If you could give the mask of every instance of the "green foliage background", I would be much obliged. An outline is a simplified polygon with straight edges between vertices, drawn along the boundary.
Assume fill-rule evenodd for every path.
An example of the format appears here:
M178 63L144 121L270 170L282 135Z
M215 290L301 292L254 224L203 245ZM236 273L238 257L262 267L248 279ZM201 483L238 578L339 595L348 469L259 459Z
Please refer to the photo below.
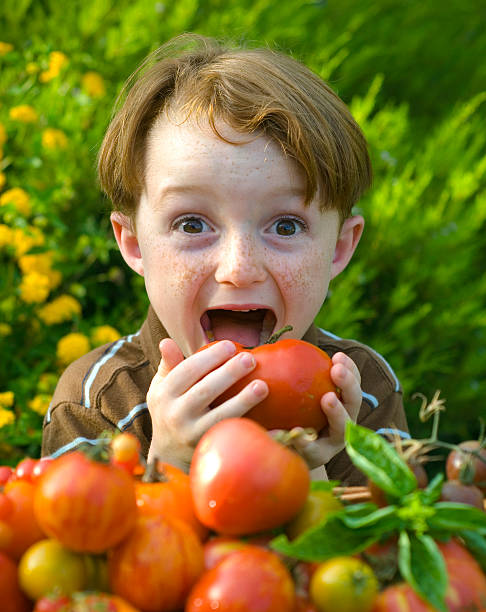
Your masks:
M419 423L415 392L431 397L438 388L448 407L441 426L442 437L456 440L478 436L478 417L485 414L486 382L486 188L486 6L482 0L403 0L337 0L306 2L299 0L168 0L159 3L152 0L4 0L0 9L0 40L14 45L0 60L0 121L8 132L0 166L7 180L3 190L21 186L31 197L33 212L28 222L8 206L0 208L0 222L15 227L38 226L47 240L40 250L53 249L62 280L48 298L67 293L80 301L83 312L62 323L47 326L37 316L39 304L25 304L20 295L21 273L11 248L0 249L0 320L11 328L0 337L0 392L14 391L15 422L0 428L0 459L14 463L25 454L38 455L42 417L28 404L39 392L49 393L62 368L55 353L58 340L73 331L89 336L94 327L108 323L124 334L134 331L145 317L146 302L141 281L122 264L108 224L108 204L98 190L95 174L95 157L121 84L146 54L174 35L188 31L257 44L269 44L298 57L328 81L349 106L369 139L375 174L374 187L358 205L368 224L352 264L334 283L317 323L337 334L365 341L386 357L401 380L412 433L417 437L429 431L429 424ZM69 61L57 77L43 83L31 66L46 71L51 51L61 51ZM40 135L47 126L64 131L69 145L62 151L45 151ZM40 116L34 125L11 121L9 109L22 104L32 105ZM104 96L89 95L83 88L83 75L92 70L102 75L106 89Z

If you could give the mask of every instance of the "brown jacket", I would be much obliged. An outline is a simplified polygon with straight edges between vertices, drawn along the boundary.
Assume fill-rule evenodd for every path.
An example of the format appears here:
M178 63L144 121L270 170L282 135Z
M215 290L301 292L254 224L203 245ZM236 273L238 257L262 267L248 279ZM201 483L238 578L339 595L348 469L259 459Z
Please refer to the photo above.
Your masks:
M92 351L71 364L60 378L44 422L42 448L42 454L57 456L76 447L83 442L95 440L103 431L117 429L134 433L141 441L143 452L147 455L152 434L151 420L146 403L146 395L151 381L156 372L160 359L158 343L168 335L150 306L147 318L138 332ZM363 400L358 419L360 424L374 430L393 427L407 435L408 428L402 402L401 388L395 375L384 359L367 346L352 340L344 340L312 325L303 338L320 347L331 356L338 351L343 351L355 361L361 373L362 378ZM332 459L326 467L330 479L340 480L344 485L363 484L363 476L351 463L346 453L342 451Z

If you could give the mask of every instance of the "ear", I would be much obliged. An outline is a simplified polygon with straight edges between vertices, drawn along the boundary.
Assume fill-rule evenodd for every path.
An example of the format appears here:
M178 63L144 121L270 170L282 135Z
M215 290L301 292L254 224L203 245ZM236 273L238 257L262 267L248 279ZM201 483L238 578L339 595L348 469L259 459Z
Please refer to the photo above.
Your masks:
M143 262L137 237L131 219L127 216L119 212L114 212L110 215L110 219L115 237L120 251L125 261L129 267L142 276L144 275Z
M364 218L360 215L355 215L345 220L341 228L336 245L333 260L331 266L331 278L335 277L342 271L343 271L351 259L358 244L362 234L364 226Z

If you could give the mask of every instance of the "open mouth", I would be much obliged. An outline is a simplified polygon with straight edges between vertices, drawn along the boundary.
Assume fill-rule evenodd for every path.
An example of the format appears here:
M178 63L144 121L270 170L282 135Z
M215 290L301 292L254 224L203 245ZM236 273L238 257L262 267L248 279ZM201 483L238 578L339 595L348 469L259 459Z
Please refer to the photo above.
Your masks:
M271 310L263 308L257 308L248 310L218 309L212 309L205 312L201 318L201 324L206 335L208 341L228 339L241 344L246 347L253 347L265 343L273 333L276 322L275 314Z

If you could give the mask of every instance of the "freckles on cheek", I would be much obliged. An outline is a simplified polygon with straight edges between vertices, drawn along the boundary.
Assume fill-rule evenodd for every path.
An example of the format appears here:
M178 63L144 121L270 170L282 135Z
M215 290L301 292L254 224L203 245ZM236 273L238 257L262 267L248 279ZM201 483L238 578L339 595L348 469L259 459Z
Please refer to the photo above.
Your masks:
M283 269L281 285L283 291L288 294L290 293L296 298L305 299L307 303L317 301L322 301L326 295L322 295L325 283L328 278L321 253L315 253L309 254L299 260L298 264L292 261Z
M200 267L192 266L183 261L179 261L177 262L172 262L169 274L170 274L169 289L174 297L179 297L187 295L188 291L188 288L197 286L200 275L203 276Z

